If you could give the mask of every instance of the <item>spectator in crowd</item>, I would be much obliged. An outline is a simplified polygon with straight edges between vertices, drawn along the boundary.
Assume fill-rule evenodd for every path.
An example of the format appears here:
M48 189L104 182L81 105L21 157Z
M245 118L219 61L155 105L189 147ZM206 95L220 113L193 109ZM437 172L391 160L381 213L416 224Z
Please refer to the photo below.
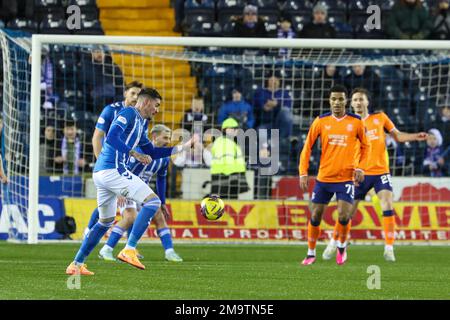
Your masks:
M431 32L430 38L440 40L450 40L450 19L449 0L439 0L435 9L434 10L432 18L433 18L433 28Z
M371 68L364 65L353 65L351 69L352 72L346 75L344 79L344 85L348 88L352 88L359 87L368 88L372 92L372 96L375 98L379 96L379 87L378 76L373 72Z
M266 29L264 21L258 17L258 9L256 6L249 4L244 7L243 13L243 17L236 21L231 35L234 37L258 37L263 38L268 37L268 33Z
M255 121L253 113L253 109L251 105L245 101L242 97L242 90L238 88L234 88L232 91L232 100L225 103L219 108L218 115L218 123L221 125L227 118L232 117L238 121L242 125L242 129L253 128Z
M227 118L221 125L223 136L217 138L214 142L211 149L211 154L212 158L211 163L211 194L217 194L226 199L237 199L239 194L248 191L249 189L245 174L246 170L246 163L240 146L235 141L239 128L239 124L234 118Z
M41 92L43 92L44 102L42 105L44 109L53 109L55 104L59 101L56 95L54 95L54 68L49 56L46 55L42 57L41 76Z
M92 112L99 114L106 105L123 98L123 76L121 70L113 61L111 55L106 53L103 47L95 46L89 55L83 55L81 61L81 69L79 83L80 87L88 94L92 104Z
M204 101L203 97L197 96L192 98L192 105L190 109L186 110L182 122L182 127L191 133L193 133L193 129L195 129L196 133L202 133L203 131L208 129L208 115L204 113ZM197 128L202 130L202 132L196 132Z
M58 153L60 153L60 149L57 145L56 135L55 132L55 128L53 124L49 124L45 127L44 136L44 142L40 146L40 172L47 174L62 174L62 163L55 163L55 159L57 158Z
M279 23L279 27L277 30L277 38L282 39L292 39L297 37L297 35L293 29L292 28L292 23L288 16L283 15L280 20ZM282 56L289 57L293 49L281 48L279 50L279 56Z
M290 91L280 87L280 79L274 75L267 80L267 87L258 89L254 95L254 100L255 114L258 120L258 129L278 129L281 138L286 138L291 136L293 122L292 111L292 104L293 104Z
M445 164L443 156L442 143L443 145L443 137L438 129L433 128L428 131L429 134L427 138L427 148L425 154L425 158L423 162L424 170L425 175L433 177L441 177L445 175L444 168L445 170Z
M66 120L64 124L64 136L62 140L61 147L61 156L56 157L54 162L63 164L63 174L79 174L86 164L85 160L82 156L82 144L77 134L77 128L75 122L72 120Z
M313 11L313 21L305 25L299 34L299 38L336 38L336 30L331 24L327 22L328 9L324 4L319 2L314 6Z
M450 98L448 98L445 105L440 108L438 112L438 117L437 115L436 120L433 126L441 132L446 133L450 132ZM447 135L443 142L443 144L444 148L448 146L450 143L449 139L448 139Z
M429 16L427 9L422 6L421 0L399 0L392 9L387 23L386 30L389 37L395 39L414 39L419 40L426 39L430 34L433 24Z

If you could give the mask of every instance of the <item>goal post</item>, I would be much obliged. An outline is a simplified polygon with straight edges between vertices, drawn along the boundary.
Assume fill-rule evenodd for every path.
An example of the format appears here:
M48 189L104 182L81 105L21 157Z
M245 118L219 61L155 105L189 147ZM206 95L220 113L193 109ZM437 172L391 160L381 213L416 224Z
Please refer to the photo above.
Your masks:
M132 54L133 65L139 66L140 72L136 77L137 81L145 73L152 73L145 64L140 65L139 58L143 56L154 56L158 58L169 60L184 60L194 63L235 65L250 65L250 70L260 85L267 79L263 76L258 79L255 73L275 69L291 60L295 63L299 62L302 66L290 74L293 84L296 76L312 77L305 80L313 82L317 80L303 69L305 65L314 65L315 61L322 66L328 63L350 66L354 64L372 65L385 64L401 65L403 63L411 65L417 61L408 57L397 56L391 59L372 57L368 60L351 54L346 51L359 50L425 50L429 52L436 51L443 54L430 54L434 57L418 57L417 63L427 63L432 68L433 63L445 63L445 58L449 61L450 42L446 41L420 40L363 40L331 39L270 39L166 37L102 36L54 35L34 34L31 39L31 76L29 133L30 137L29 154L28 207L27 214L27 243L38 243L39 215L39 180L40 144L42 139L41 126L41 75L43 62L42 53L45 47L50 45L85 46L101 45L115 47L114 52L119 55ZM276 50L286 48L299 51L298 62L294 56L280 58L272 55L248 56L241 54L237 57L232 55L214 56L196 55L192 48L235 48L248 49L255 48L259 49ZM311 116L319 111L323 111L323 103L318 107L313 106L311 101L311 111L309 105L302 105L300 112ZM299 94L295 99L300 99L300 92L305 91L303 86L295 89ZM177 50L165 49L170 47L177 48L186 48L187 53ZM183 85L183 90L173 95L187 95ZM156 52L150 52L152 47L163 48ZM206 70L206 66L201 66L202 70ZM320 78L321 83L323 92L323 82ZM167 78L163 81L173 81ZM173 98L173 104L177 101ZM302 127L303 131L308 128Z

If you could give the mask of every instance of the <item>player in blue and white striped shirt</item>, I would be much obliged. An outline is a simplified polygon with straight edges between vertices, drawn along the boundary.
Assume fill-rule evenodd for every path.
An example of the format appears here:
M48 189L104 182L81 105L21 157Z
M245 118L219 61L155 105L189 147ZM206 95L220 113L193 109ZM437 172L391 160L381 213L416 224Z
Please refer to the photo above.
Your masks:
M122 196L135 201L142 206L133 227L126 246L119 254L118 259L141 269L146 268L139 260L136 253L136 247L138 242L147 228L150 221L161 206L161 201L149 186L137 176L127 170L126 164L131 156L143 164L148 164L153 160L170 156L173 152L177 153L190 148L196 141L197 137L192 138L182 146L170 148L156 148L149 140L147 135L148 127L148 122L158 111L162 100L157 90L146 88L141 90L135 107L128 107L119 112L111 126L94 169L93 179L97 189L97 200L99 212L99 221L90 229L73 261L66 269L66 274L73 275L94 275L87 268L84 262L106 232L113 224L117 208L117 197ZM144 153L139 153L134 149L139 146Z
M170 157L153 160L150 164L146 165L139 162L131 156L128 165L128 170L141 178L144 182L148 184L153 176L157 175L156 186L156 192L161 201L161 207L152 220L156 224L157 233L160 238L163 247L165 251L165 259L169 261L178 262L182 262L182 258L174 251L172 239L170 231L166 222L166 218L169 218L169 213L165 204L166 182L167 173ZM137 210L141 210L134 200L127 200L124 206L120 207L123 217L113 228L107 242L99 252L99 257L105 260L111 261L115 261L113 254L113 250L125 231L129 229L135 220ZM154 126L151 131L152 142L157 147L162 147L166 146L170 143L171 135L171 129L164 125L160 124Z

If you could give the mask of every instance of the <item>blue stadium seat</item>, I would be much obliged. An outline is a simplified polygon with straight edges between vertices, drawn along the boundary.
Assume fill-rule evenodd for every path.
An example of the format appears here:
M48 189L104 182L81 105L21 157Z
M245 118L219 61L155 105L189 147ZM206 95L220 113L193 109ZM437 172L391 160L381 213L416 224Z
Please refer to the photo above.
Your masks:
M309 15L310 14L311 14L314 3L314 2L306 0L288 0L281 4L280 8L283 13L288 15L302 11L307 11Z
M186 8L185 11L185 15L184 24L189 27L190 26L194 23L199 22L205 22L214 23L215 19L215 12L214 8Z
M6 26L8 28L16 30L20 30L32 33L37 33L38 31L38 25L36 21L27 19L17 18L17 19L9 21Z
M311 16L309 15L305 15L301 14L303 15L293 15L291 19L292 24L292 28L297 32L300 32L306 24L310 22L311 20Z
M222 10L218 12L218 21L223 30L228 30L228 28L231 28L230 31L231 31L233 23L235 19L233 19L242 16L242 9L236 8L230 8L232 9Z
M267 9L278 9L278 1L276 0L250 0L246 3L254 5L258 7L258 10Z
M340 10L344 12L346 12L347 8L347 2L344 0L320 0L316 2L319 3L326 5L329 10Z
M85 19L81 21L81 29L76 31L77 34L96 35L104 35L104 32L99 21L97 19L89 20Z
M279 11L277 10L268 10L264 11L260 10L258 13L259 17L264 21L266 26L266 30L275 37L278 26L279 16Z
M42 21L39 28L40 32L40 33L51 34L70 34L70 32L67 28L66 25L66 21L62 19L58 20L47 19L43 21Z
M99 16L97 8L93 7L81 7L81 20L87 21L98 20L98 16Z
M221 10L234 9L240 9L242 14L242 11L245 5L246 5L246 1L242 0L219 0L217 3L217 9L219 10L219 14Z
M392 9L396 2L395 0L381 0L381 4L380 6L383 12L384 11L388 11ZM371 0L371 4L377 4L377 1Z
M192 23L188 28L187 32L189 36L194 36L192 37L201 36L219 37L223 35L222 33L222 29L219 24L213 21L211 21L199 20Z
M337 23L339 24L343 24L347 23L347 16L345 11L337 10L329 10L328 13L328 22L333 25Z
M69 6L72 5L76 5L80 7L97 7L96 2L96 0L70 0L68 4ZM81 8L82 12L84 8Z
M370 0L350 0L348 4L348 9L349 11L353 11L366 12L367 7L370 5Z

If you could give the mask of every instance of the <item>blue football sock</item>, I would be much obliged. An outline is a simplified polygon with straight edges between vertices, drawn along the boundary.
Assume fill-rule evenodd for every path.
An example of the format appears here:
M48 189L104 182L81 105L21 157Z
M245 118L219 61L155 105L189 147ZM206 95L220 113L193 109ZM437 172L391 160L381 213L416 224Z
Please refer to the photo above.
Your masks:
M114 248L115 247L122 236L125 230L118 226L114 226L110 235L106 243L106 245L110 247L110 248Z
M132 229L134 225L134 224L130 226L127 231L127 237L129 238L131 234Z
M172 240L171 233L169 228L163 228L157 230L157 233L160 238L164 250L173 249L173 245Z
M92 213L88 225L88 229L92 229L93 226L98 222L99 216L99 212L97 206Z
M78 263L84 263L84 261L91 252L99 242L104 235L112 224L113 222L105 224L98 222L92 228L87 235L83 241L81 246L76 256L74 261Z
M153 198L148 202L144 204L142 208L138 214L133 226L131 233L128 238L127 248L136 248L138 242L147 229L150 222L154 215L155 215L161 204L159 198Z

